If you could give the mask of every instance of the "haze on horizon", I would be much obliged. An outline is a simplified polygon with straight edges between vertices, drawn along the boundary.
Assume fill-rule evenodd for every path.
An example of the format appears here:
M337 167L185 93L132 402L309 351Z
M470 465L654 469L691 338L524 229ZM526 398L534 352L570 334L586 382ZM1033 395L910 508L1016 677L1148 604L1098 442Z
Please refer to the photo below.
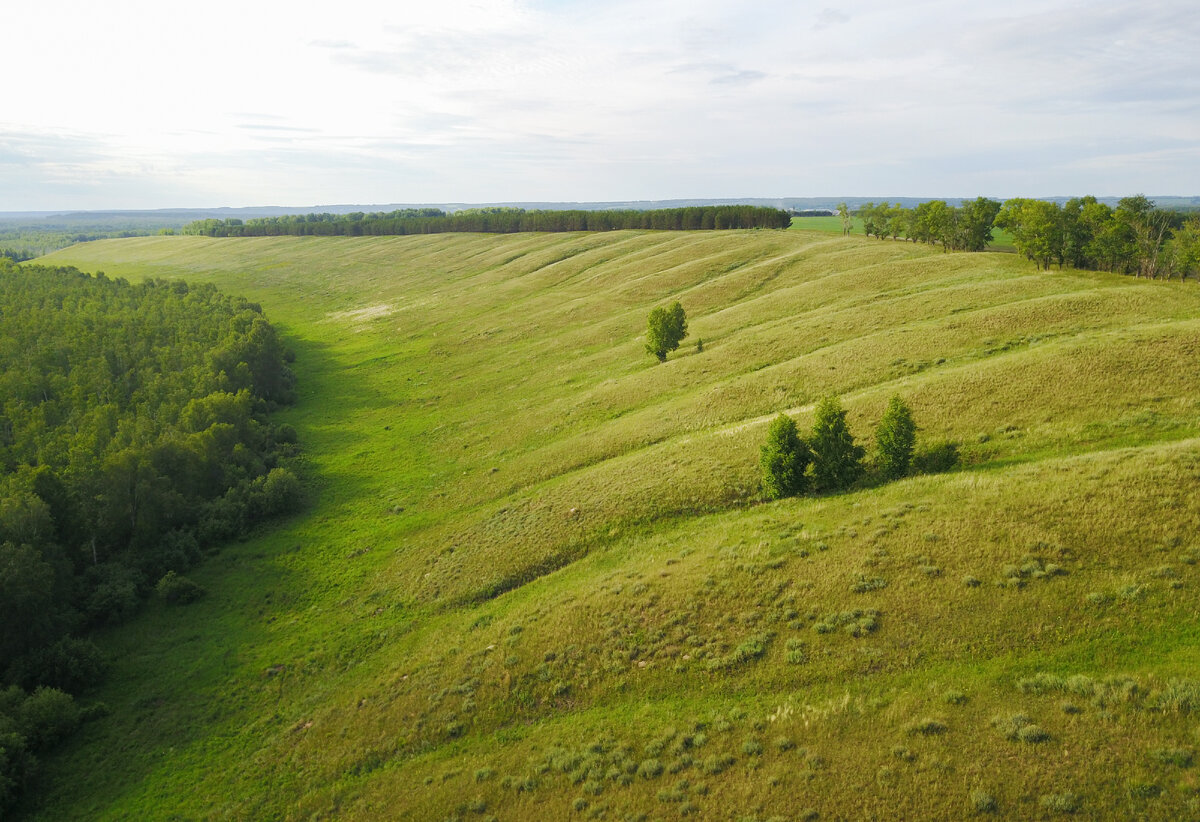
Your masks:
M350 7L304 2L214 3L188 7L147 2L38 4L25 0L5 13L8 36L0 67L8 81L0 124L0 211L411 202L604 201L698 197L861 195L1046 196L1200 193L1200 22L1191 2L1023 0L986 6L937 0L900 4L870 0L847 7L767 0L749 6L711 0L587 3L570 0L449 0L436 4L362 2Z

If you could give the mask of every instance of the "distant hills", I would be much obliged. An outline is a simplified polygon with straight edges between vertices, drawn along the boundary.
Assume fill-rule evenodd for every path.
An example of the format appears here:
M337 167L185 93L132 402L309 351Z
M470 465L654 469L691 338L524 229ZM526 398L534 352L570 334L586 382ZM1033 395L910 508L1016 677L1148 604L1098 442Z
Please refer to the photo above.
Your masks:
M240 218L316 213L384 212L407 208L437 208L450 212L482 207L511 207L548 210L573 209L593 210L626 209L646 210L711 205L752 205L794 210L833 209L843 201L853 210L868 202L897 202L906 207L914 207L922 202L939 199L955 205L973 197L902 197L878 195L869 197L856 196L757 198L706 198L579 202L557 201L507 201L480 203L446 202L367 204L333 204L306 206L270 206L120 210L0 212L0 222L14 221L60 225L147 222L166 227L206 218ZM1200 196L1150 196L1160 208L1200 209ZM1062 204L1076 195L1038 198ZM1113 207L1118 203L1119 195L1097 198Z

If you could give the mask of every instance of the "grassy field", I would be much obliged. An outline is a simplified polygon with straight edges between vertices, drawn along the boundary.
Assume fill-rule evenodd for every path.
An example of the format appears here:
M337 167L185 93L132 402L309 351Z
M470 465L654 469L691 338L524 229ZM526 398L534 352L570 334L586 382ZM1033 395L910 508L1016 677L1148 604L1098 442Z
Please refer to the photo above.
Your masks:
M211 595L186 609L156 606L100 639L118 661L98 697L112 709L47 764L31 819L959 819L969 816L1181 819L1200 815L1200 567L1200 290L1085 271L1039 272L1012 254L947 254L927 246L795 231L348 238L145 238L76 245L45 260L126 277L186 277L259 300L296 350L301 402L284 414L304 441L313 502L308 512L210 558L194 575ZM760 502L757 454L771 416L785 409L807 428L814 401L837 393L865 444L891 395L912 405L923 442L960 442L962 468L831 497ZM644 352L641 338L649 309L680 299L692 334L664 365Z

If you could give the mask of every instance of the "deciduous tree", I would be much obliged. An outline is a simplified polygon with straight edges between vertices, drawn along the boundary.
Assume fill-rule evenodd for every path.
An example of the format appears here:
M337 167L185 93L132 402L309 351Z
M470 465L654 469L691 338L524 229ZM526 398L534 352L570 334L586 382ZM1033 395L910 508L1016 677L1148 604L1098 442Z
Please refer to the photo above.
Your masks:
M846 422L846 412L835 397L825 397L816 408L812 435L809 442L813 457L813 485L816 491L833 491L848 488L861 476L863 468L862 461L866 451L856 444Z
M899 396L893 396L876 430L877 463L881 474L885 479L893 480L904 476L908 471L911 464L915 442L916 426L909 408Z
M669 307L658 307L651 311L648 320L646 350L658 358L660 362L665 361L669 352L676 350L688 333L686 315L680 303L676 302Z
M806 442L799 436L795 422L785 414L780 414L772 422L768 430L767 439L761 449L760 462L764 495L771 500L802 493L807 489L809 480L806 471L812 460L812 454Z
M851 232L852 224L852 218L847 203L842 202L837 205L837 214L841 220L842 232L843 236L848 236Z

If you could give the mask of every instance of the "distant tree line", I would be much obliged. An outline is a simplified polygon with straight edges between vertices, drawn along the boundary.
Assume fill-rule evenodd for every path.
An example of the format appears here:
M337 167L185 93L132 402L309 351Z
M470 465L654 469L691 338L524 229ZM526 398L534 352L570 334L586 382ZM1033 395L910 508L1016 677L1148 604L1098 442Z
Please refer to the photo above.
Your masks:
M983 196L955 208L940 200L927 201L911 208L885 203L868 203L859 209L858 215L863 221L864 232L869 236L896 239L902 237L915 241L942 245L945 250L984 251L993 238L993 228L996 216L1001 209L1001 203Z
M380 236L466 232L489 233L605 231L633 229L658 230L707 230L773 228L781 229L790 226L790 214L779 209L737 205L723 205L650 210L589 211L585 210L527 210L516 208L476 208L448 214L438 209L408 209L383 213L315 214L225 220L209 219L192 222L183 228L182 233L218 237L279 236L283 235L348 236Z
M35 258L69 246L73 244L109 238L124 238L149 235L159 230L125 228L119 229L60 230L35 227L0 222L0 256L18 262Z
M886 203L868 203L859 210L866 235L894 239L902 238L940 245L946 250L983 251L993 239L993 227L1010 232L1016 250L1046 270L1052 265L1102 270L1147 277L1200 276L1200 217L1186 213L1159 209L1142 194L1121 199L1115 209L1091 196L1071 199L1063 205L1043 200L1016 198L1001 202L981 197L955 208L940 200L925 202L912 209Z
M0 258L0 564L0 815L29 777L37 753L70 731L81 716L72 698L100 678L105 663L86 635L88 627L123 621L156 586L167 601L185 601L203 591L182 576L208 547L242 533L262 518L291 509L300 499L299 481L282 463L297 447L294 429L270 422L269 411L294 399L290 356L257 305L219 293L214 287L156 280L135 285L66 268L18 267Z

